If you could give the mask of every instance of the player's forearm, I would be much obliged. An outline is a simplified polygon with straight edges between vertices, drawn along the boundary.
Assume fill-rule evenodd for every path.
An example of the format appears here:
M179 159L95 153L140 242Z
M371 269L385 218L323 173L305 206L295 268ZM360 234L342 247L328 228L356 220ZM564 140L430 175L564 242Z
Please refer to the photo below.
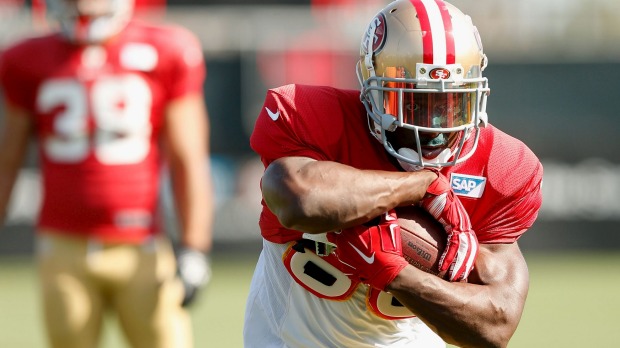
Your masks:
M398 276L387 289L404 305L420 318L444 339L448 343L462 347L505 347L516 328L519 318L505 298L498 298L482 285L462 283L449 283L437 277L423 272L410 265L400 273L409 273L404 277Z
M529 278L527 266L517 244L481 245L475 268L469 278L469 283L449 283L437 277L421 271L412 266L406 267L388 287L389 291L407 307L415 313L448 342L462 347L505 347L516 330L523 310L529 287Z
M417 203L424 195L429 184L437 175L427 172L415 173L359 170L339 163L324 161L316 161L306 158L286 158L273 162L267 169L262 181L263 196L267 205L285 227L311 233L321 233L359 225L397 206Z
M17 176L18 170L14 168L5 168L5 166L0 163L0 227L4 224L7 212L12 190Z
M180 237L181 241L184 246L203 251L209 251L212 246L213 198L212 184L207 170L202 170L202 166L194 164L194 169L176 167L172 169L172 178L176 208L178 215L180 227L182 230Z
M4 122L0 128L0 164L0 226L2 226L7 212L11 193L26 155L31 126L31 119L25 110L12 106L7 102L4 109L0 111L5 114Z

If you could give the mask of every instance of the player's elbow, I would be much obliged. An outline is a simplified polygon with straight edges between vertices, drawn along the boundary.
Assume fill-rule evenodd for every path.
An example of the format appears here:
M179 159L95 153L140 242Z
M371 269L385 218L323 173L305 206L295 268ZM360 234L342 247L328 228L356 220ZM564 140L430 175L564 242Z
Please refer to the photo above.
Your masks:
M482 337L479 341L471 345L463 345L463 347L474 347L478 348L482 347L495 348L503 348L507 347L511 337L512 333L502 328L495 327L492 331Z
M281 187L276 195L262 194L267 206L270 210L278 219L281 225L285 228L313 234L316 233L322 233L330 231L331 221L328 217L321 215L315 204L311 203L312 199L308 195L298 191L292 192L287 188Z
M269 183L263 180L262 190L263 192L263 200L269 209L278 219L280 223L284 227L292 229L299 220L303 218L304 214L298 195L290 190L290 188L285 185Z
M307 232L307 225L302 221L305 221L305 217L300 209L297 209L291 206L286 209L282 209L275 213L280 223L284 227L289 229Z
M451 339L448 337L442 336L446 342L460 347L469 348L503 348L507 347L512 334L507 334L507 331L494 325L487 327L484 331L486 332L478 332L476 336L470 332L467 338L461 339Z
M491 329L487 331L487 340L492 343L491 347L506 347L514 334L520 322L523 309L523 303L512 299L511 301L508 296L502 304L496 304L494 307Z
M265 203L272 213L276 216L283 227L302 231L306 232L307 227L312 224L312 218L308 204L311 200L308 198L311 194L311 187L297 176L292 174L281 165L275 162L267 168L261 182L262 195Z
M280 194L278 198L273 200L265 199L267 205L271 211L278 219L281 225L286 228L311 233L317 233L324 232L317 225L317 219L309 213L309 208L305 205L303 197L289 194Z
M517 327L520 320L520 316L518 316L511 312L507 311L502 311L502 313L497 316L495 324L493 329L488 333L487 337L492 347L507 347L510 340L515 332Z
M479 332L478 341L470 345L464 345L466 346L475 347L506 348L515 331L519 321L519 318L515 318L515 316L504 308L496 308L493 318L489 321L487 325L484 325L485 328Z
M486 314L473 318L467 329L448 330L438 332L445 341L453 345L461 347L482 348L504 348L508 346L510 340L515 332L521 315L514 313L507 307L496 306L490 305Z

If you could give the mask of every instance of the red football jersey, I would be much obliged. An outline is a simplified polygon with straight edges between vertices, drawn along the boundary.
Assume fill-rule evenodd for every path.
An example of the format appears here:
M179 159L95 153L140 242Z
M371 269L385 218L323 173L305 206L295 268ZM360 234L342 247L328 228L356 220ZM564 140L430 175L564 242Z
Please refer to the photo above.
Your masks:
M286 156L304 156L319 160L330 160L361 169L390 170L395 171L400 169L370 132L365 109L359 98L359 91L345 90L328 87L293 85L288 85L269 91L251 137L251 146L260 156L266 168L275 159ZM441 172L450 177L453 190L459 196L470 216L473 227L481 243L509 243L518 239L524 231L532 225L536 218L541 204L542 165L534 154L520 141L502 132L491 125L487 125L481 132L477 150L469 160L456 166L443 168ZM301 238L301 232L284 228L263 201L263 209L259 223L263 237L271 242L282 243ZM473 145L471 140L466 146Z
M0 65L0 79L7 99L12 103L29 111L33 118L40 152L40 163L43 175L44 195L38 225L71 233L86 233L104 240L127 242L139 241L156 232L159 176L161 160L157 141L163 125L165 108L170 101L191 93L201 93L206 72L201 47L195 36L184 28L155 26L136 21L129 24L126 29L103 46L81 46L70 43L57 34L28 39L18 43L4 52Z

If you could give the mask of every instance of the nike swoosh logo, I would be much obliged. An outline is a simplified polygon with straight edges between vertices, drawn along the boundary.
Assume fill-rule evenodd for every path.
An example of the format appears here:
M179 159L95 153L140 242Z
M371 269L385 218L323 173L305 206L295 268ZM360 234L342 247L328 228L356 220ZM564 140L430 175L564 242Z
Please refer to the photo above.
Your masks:
M374 251L370 257L366 255L360 250L353 245L353 244L349 242L349 244L363 259L366 263L370 264L374 263L375 255Z
M280 114L280 110L277 110L277 112L273 112L267 107L265 107L266 110L270 118L274 121L275 121L279 118Z

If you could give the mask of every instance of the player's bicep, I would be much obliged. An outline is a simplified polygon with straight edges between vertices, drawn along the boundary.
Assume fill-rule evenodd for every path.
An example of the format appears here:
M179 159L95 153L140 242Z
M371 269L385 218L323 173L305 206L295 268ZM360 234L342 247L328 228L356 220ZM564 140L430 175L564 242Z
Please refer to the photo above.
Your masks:
M515 313L522 313L529 286L529 273L526 262L516 242L509 244L481 244L479 252L474 269L470 275L469 282L489 286L494 293L500 298L514 298L519 300L512 303L516 306Z

